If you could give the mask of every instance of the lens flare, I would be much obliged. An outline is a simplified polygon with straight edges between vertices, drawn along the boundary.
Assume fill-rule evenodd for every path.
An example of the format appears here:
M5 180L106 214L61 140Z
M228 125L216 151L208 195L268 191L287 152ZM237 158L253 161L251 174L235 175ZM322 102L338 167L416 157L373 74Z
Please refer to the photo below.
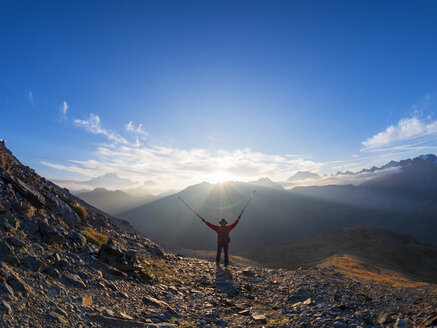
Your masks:
M238 180L238 178L224 171L216 171L208 177L208 182L213 183L218 183L230 181L234 181Z

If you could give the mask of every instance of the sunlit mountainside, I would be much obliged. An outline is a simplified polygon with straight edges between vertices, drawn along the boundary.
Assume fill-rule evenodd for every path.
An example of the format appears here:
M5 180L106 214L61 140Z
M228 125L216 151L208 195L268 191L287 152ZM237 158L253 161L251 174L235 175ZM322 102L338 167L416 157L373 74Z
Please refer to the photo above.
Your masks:
M324 263L326 261L333 261L332 257L338 257L347 256L378 267L392 270L418 281L425 281L437 283L437 247L422 245L413 238L407 235L394 232L389 230L365 227L350 227L304 239L299 239L290 243L243 252L245 256L270 267L294 269L304 266L308 267ZM337 266L342 266L342 261L338 261Z

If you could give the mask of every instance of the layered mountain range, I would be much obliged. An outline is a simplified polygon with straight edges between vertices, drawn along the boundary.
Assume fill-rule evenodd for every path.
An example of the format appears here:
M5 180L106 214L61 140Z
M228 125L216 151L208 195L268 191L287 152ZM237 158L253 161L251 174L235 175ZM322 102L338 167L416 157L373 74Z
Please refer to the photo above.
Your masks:
M95 188L94 190L80 193L76 196L88 203L104 211L109 214L114 215L137 207L143 205L160 198L160 196L156 196L151 194L145 195L141 197L133 196L126 192L119 190L109 190L105 188Z
M218 222L219 218L224 217L230 222L238 216L244 203L254 189L256 194L238 226L232 233L232 247L236 250L245 250L287 242L349 226L365 226L390 229L411 235L421 242L437 245L435 234L437 229L437 164L435 155L428 155L397 162L391 162L380 168L374 168L367 170L383 172L358 185L336 185L301 187L286 190L279 185L265 178L252 183L230 182L215 184L203 183L189 187L178 193L119 214L120 217L129 221L137 228L164 244L174 247L198 249L214 249L214 232L209 231L177 198L180 197L187 202L204 217L212 222ZM227 206L239 203L235 206Z

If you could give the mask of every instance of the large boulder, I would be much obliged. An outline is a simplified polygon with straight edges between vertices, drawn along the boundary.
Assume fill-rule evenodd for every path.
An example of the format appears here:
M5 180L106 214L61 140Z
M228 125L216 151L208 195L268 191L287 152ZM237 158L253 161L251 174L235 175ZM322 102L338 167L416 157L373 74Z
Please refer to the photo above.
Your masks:
M33 293L32 288L25 283L20 277L18 273L16 273L14 269L5 264L0 262L0 283L7 288L3 287L3 292L9 287L13 289L13 293L7 292L12 295L17 294L21 294L24 296L26 296Z
M99 251L98 256L101 261L114 267L124 272L129 272L134 271L138 269L137 265L137 252L134 250L127 250L123 249L120 245L116 243L110 238L107 243L102 245Z
M46 203L45 199L36 189L31 186L26 184L18 178L10 175L3 169L0 168L0 174L3 180L11 184L14 190L19 193L33 205L38 208L44 207Z
M35 238L38 231L39 231L39 224L32 219L27 217L24 217L22 221L22 225L25 232L26 232L30 239L34 239Z
M63 281L67 283L71 284L77 287L81 287L85 289L86 285L83 281L79 275L68 272L62 276Z
M39 232L44 242L48 244L53 244L62 245L66 244L66 241L62 232L61 230L60 232L60 227L48 223L48 222L47 218L46 220L42 220L39 224Z
M81 248L82 247L86 245L86 238L80 233L76 231L73 231L69 236L69 238Z
M9 219L6 217L0 217L0 228L6 231L9 231L13 229L14 229L12 224L11 226Z
M20 261L17 256L14 250L7 242L3 240L0 244L0 259L12 265L16 266L20 264Z
M12 236L5 239L5 241L9 244L15 247L20 249L25 246L25 243L21 240L15 237Z
M54 195L48 192L46 196L49 201L51 213L60 216L65 223L72 227L76 227L80 222L80 219L76 212L66 203L62 200Z
M42 261L36 257L31 255L24 256L23 263L25 266L26 267L32 271L37 272L42 272L46 270L47 269L47 265Z
M8 284L11 286L15 293L20 293L24 296L26 296L30 294L34 294L32 288L28 285L17 275L12 275L8 277Z
M12 310L10 305L6 302L4 301L0 301L0 313L4 313L10 315L12 314Z
M5 281L4 283L0 283L0 296L1 296L9 300L13 300L15 295L13 290Z

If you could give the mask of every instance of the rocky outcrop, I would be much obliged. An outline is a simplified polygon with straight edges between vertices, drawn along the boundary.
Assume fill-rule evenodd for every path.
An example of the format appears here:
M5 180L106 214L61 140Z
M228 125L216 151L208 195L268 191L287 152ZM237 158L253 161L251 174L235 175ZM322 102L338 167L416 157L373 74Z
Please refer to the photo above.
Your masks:
M116 243L113 239L109 239L107 243L103 244L100 248L98 255L99 259L103 262L115 267L121 271L126 272L131 272L139 269L138 264L137 256L137 252L133 249L129 249L125 250L121 245Z
M15 177L8 174L4 169L0 168L1 177L6 183L10 183L15 191L19 193L28 201L34 206L39 207L37 208L41 208L46 204L44 197L40 193L30 186L21 181L20 179Z

